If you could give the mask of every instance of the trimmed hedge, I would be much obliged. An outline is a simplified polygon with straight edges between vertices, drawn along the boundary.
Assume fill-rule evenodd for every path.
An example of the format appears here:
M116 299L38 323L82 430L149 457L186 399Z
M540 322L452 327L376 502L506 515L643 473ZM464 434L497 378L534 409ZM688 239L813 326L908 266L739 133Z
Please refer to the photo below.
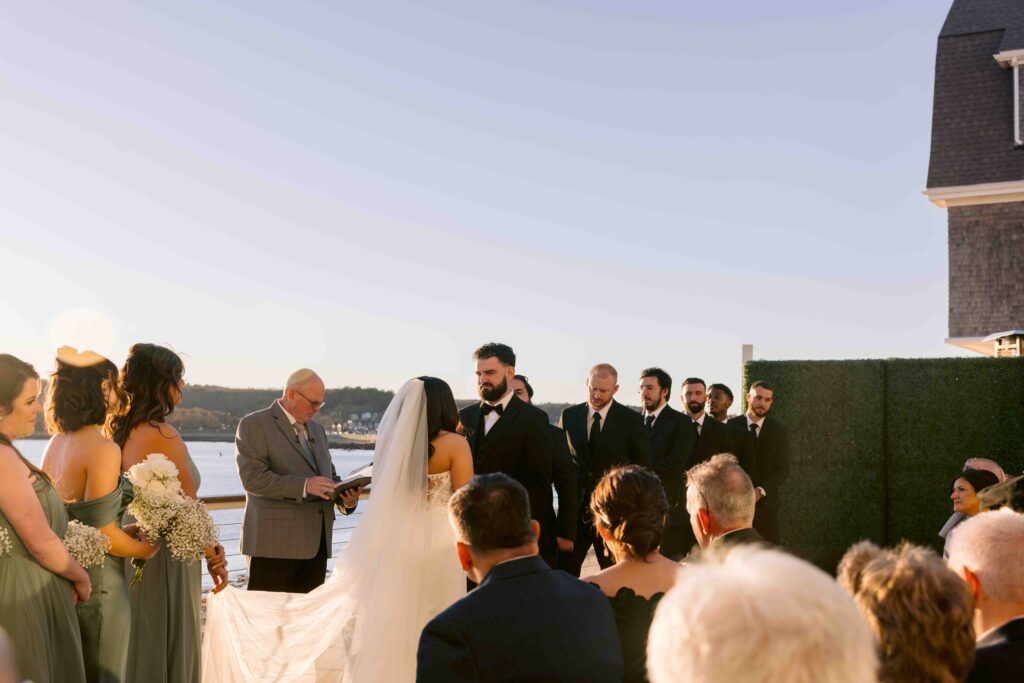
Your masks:
M780 527L784 546L831 571L850 544L865 538L889 546L903 539L938 549L941 544L937 533L951 512L949 485L967 457L990 457L1015 474L1024 467L1024 359L954 358L833 361L749 361L744 368L744 387L754 380L767 380L777 388L772 414L788 425L792 473L781 491Z

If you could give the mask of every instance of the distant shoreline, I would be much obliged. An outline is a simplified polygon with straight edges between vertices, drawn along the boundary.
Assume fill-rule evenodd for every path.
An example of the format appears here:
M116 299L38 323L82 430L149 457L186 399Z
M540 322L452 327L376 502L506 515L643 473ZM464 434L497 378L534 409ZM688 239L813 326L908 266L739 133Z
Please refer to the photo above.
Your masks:
M235 433L213 433L209 432L197 433L184 432L180 434L185 442L234 442ZM332 448L343 448L353 450L374 450L375 443L371 442L353 441L335 436L328 435L328 445ZM37 433L23 438L27 440L48 440L51 436L44 433Z

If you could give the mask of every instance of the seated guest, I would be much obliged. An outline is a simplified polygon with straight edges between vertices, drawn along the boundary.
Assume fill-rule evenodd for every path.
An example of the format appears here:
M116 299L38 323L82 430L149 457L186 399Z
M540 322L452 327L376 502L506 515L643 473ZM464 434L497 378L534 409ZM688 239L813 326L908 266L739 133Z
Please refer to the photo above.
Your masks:
M962 681L971 668L974 646L974 631L972 625L973 602L967 588L933 551L906 543L894 549L882 549L867 541L851 546L839 565L838 582L851 594L874 634L879 655L879 683L954 683Z
M427 623L420 638L416 681L420 683L477 681L481 682L518 681L609 682L622 680L623 665L613 612L599 590L561 571L553 570L538 556L539 525L532 520L526 488L504 474L477 475L449 499L449 517L455 532L457 554L465 573L480 586Z
M759 543L767 543L752 526L755 513L756 497L752 482L733 454L723 453L693 467L686 472L687 482L686 506L694 533L702 550L716 543L723 545Z
M963 465L963 471L970 469L985 470L995 474L999 482L1005 482L1007 477L1001 466L993 460L986 458L968 458ZM949 519L939 532L939 536L945 539L950 530L965 519L965 515L959 512L953 512Z
M963 523L950 545L949 567L963 577L974 597L974 623L977 640L974 666L968 678L968 683L1024 681L1024 561L1024 516L1007 508L979 515Z
M624 681L646 681L646 650L648 631L658 602L674 584L680 565L659 553L668 506L667 499L658 476L649 470L638 466L627 466L614 469L605 474L595 489L590 504L596 529L615 559L617 564L585 579L597 585L608 598L613 609L622 647L625 672Z
M648 674L653 683L772 683L795 682L836 683L874 683L877 660L871 633L852 601L828 574L801 560L774 549L757 546L737 546L712 550L682 571L675 585L662 600L651 627L648 649Z
M999 480L997 475L987 470L967 468L951 483L951 493L950 497L953 502L953 508L954 514L958 513L962 516L957 521L949 520L939 534L946 541L942 557L948 557L948 546L956 527L965 520L979 513L982 509L977 494L990 486L997 484Z

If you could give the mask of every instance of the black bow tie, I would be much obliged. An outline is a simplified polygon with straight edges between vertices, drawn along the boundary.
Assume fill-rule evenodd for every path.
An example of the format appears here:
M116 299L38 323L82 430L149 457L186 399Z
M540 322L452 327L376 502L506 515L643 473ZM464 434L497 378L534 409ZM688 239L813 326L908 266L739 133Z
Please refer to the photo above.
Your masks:
M481 407L482 414L485 416L494 411L500 416L503 414L504 406L501 404L492 405L487 403L483 403Z

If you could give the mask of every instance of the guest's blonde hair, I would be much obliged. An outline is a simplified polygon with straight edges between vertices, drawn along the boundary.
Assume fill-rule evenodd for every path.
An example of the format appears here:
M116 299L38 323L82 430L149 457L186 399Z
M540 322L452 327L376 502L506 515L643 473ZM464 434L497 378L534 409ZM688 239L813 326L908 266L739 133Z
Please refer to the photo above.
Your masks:
M967 585L947 567L939 556L931 550L904 542L894 549L883 549L867 541L851 546L839 564L838 581L853 597L875 636L880 662L879 683L959 683L967 676L973 663L975 638L972 622L974 607Z

